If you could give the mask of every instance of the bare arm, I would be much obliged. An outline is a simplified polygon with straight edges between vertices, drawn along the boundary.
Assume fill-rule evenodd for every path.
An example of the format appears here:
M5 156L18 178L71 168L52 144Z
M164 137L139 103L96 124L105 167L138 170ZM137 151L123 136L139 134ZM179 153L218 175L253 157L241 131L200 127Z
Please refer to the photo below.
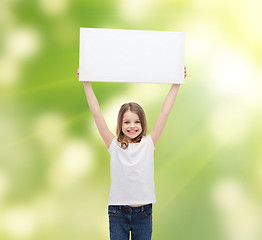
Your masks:
M101 112L100 106L94 93L90 82L83 82L85 92L88 104L95 121L97 127L99 132L105 143L107 147L108 149L114 137L113 133L110 131L107 125ZM77 72L77 76L79 77L79 69Z
M150 135L153 141L153 142L155 146L157 142L162 133L167 121L168 117L173 106L180 86L180 84L172 84L171 88L163 104L161 111L157 120L153 128L150 133ZM186 68L184 68L184 77L186 77Z

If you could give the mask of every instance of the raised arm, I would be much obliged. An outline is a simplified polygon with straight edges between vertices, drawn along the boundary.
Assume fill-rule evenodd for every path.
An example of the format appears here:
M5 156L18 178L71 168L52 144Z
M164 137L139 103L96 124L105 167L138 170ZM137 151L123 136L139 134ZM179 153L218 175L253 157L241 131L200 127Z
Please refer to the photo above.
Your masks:
M161 111L157 120L153 128L150 133L150 135L152 139L155 146L159 138L160 137L165 126L170 112L174 104L180 85L181 84L172 84L171 88L163 104ZM184 68L184 77L186 77L186 68Z
M100 106L94 93L90 82L81 82L83 83L86 96L88 104L95 121L97 127L99 132L105 143L107 147L108 149L114 137L113 133L110 131L107 125L101 112ZM77 77L79 77L79 68L77 71Z

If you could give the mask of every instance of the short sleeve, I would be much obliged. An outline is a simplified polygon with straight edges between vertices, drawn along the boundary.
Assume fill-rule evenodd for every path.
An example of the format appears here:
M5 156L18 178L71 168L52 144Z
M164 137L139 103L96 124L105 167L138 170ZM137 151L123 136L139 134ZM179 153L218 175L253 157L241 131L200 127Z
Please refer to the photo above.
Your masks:
M115 138L117 137L114 137L108 149L108 152L111 153L112 151L112 150L116 144L117 139Z
M147 137L148 142L152 145L153 149L155 149L155 147L152 139L149 133L146 137Z

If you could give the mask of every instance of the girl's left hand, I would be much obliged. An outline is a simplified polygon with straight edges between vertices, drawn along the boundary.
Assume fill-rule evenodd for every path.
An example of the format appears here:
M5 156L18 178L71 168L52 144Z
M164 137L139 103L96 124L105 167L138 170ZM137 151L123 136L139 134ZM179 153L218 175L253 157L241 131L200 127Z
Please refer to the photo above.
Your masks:
M187 75L186 68L187 67L184 67L184 77L185 79Z

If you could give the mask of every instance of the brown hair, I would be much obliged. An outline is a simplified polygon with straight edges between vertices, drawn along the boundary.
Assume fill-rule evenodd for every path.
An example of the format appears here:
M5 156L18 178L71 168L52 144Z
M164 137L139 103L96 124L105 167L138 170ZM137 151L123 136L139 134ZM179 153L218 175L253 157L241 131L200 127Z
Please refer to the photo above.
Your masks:
M133 102L129 102L122 105L120 109L118 114L117 125L116 131L117 137L118 142L120 142L120 147L124 149L127 149L128 147L128 141L126 137L122 131L123 115L126 113L124 112L130 111L138 115L139 119L141 123L142 131L135 139L132 139L132 143L133 142L137 143L141 141L142 137L146 135L147 128L147 124L145 114L143 108L138 104Z

